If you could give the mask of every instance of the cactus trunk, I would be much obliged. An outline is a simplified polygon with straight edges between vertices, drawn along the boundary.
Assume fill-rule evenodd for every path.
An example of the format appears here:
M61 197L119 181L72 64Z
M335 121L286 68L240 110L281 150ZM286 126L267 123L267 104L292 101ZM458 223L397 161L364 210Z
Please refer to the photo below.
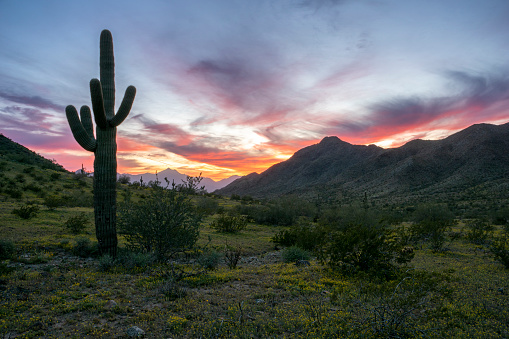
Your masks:
M117 149L116 140L116 127L122 123L129 113L137 90L132 86L128 86L124 98L116 115L114 111L115 96L113 44L111 34L107 29L101 33L100 46L100 80L92 79L90 83L91 98L95 121L97 126L95 138L89 106L82 106L79 118L75 107L71 105L66 107L66 115L73 134L77 142L85 149L95 153L94 168L94 206L96 233L100 253L116 256L117 247L116 220L116 194L117 166L116 153Z
M105 130L97 129L97 148L95 152L94 169L94 208L96 231L100 253L116 256L117 243L116 224L116 183L117 169L116 152L117 148L116 141L116 128L110 128Z

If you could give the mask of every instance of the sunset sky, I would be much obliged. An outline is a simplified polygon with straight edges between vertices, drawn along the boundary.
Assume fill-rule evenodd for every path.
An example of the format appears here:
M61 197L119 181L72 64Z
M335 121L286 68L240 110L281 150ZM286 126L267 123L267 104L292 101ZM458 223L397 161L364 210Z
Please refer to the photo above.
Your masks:
M439 139L475 123L485 122L499 124L509 121L509 0L200 0L136 1L0 0L0 133L73 171L84 166L92 171L93 154L82 149L73 138L65 117L65 106L91 105L88 81L99 76L99 39L102 29L109 29L113 34L116 69L116 108L120 105L126 87L133 84L138 90L130 116L118 128L118 172L134 174L159 171L168 167L190 175L199 174L216 179L262 171L275 163L285 160L297 150L333 135L353 144L376 144L382 147L396 147L416 138Z

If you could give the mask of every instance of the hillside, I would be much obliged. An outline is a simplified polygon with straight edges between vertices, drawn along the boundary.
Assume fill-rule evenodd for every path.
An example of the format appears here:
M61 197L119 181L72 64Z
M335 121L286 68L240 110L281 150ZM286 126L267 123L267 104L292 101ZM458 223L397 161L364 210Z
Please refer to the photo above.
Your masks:
M239 194L262 198L268 198L288 194L301 194L312 197L339 200L362 196L365 192L372 199L411 197L417 199L423 196L437 197L460 193L465 194L475 188L499 194L509 187L509 123L502 125L479 124L471 126L442 140L414 140L398 148L384 149L373 145L367 146L353 145L343 141L336 137L326 137L318 144L309 146L298 151L288 160L273 166L260 174L254 173L239 179L216 192L223 195Z
M50 169L64 172L66 171L62 166L55 162L47 159L23 146L0 134L0 160L5 160L12 161L25 164L34 165L41 168L46 169Z

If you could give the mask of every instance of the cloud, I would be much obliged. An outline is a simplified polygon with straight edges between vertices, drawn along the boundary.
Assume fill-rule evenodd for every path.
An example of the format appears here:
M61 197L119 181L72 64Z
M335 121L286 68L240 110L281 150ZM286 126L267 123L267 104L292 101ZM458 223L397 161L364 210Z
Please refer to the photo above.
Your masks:
M0 97L12 102L42 109L51 109L58 112L64 112L65 108L64 106L56 104L51 101L38 96L32 96L14 95L3 92L0 92Z
M464 94L463 94L469 105L473 105L488 106L496 102L509 99L509 70L500 70L500 71L485 75L471 72L461 71L452 71L446 72L446 75L457 83L464 87Z
M464 128L474 123L496 121L506 118L509 112L509 77L506 72L493 72L482 74L473 72L457 71L449 71L444 73L447 79L451 81L453 86L459 88L459 92L448 96L427 98L415 96L391 98L374 104L369 107L369 115L356 118L346 118L335 120L331 119L327 124L332 127L324 127L324 132L345 137L349 142L360 143L369 143L384 139L392 138L399 134L412 132L412 138L423 137L435 129L441 129L453 131Z
M297 5L301 7L307 7L315 9L319 9L323 7L325 7L336 6L344 3L348 1L349 0L301 0L297 2Z
M140 140L151 140L149 139L157 140L155 139L162 140L170 141L178 145L185 145L191 142L195 137L181 128L173 124L165 123L159 123L151 119L143 114L139 114L131 118L131 120L139 122L142 126L141 128L148 133L144 134L136 134L136 138L140 138ZM126 134L132 139L134 134Z

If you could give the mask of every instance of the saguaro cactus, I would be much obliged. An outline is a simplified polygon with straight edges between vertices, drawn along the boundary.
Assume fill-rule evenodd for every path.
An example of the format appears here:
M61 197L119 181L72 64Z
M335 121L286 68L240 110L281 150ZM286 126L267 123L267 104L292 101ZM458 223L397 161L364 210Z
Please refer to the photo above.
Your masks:
M90 109L88 106L81 106L79 118L76 108L72 105L66 106L66 116L73 135L77 142L86 150L95 153L94 168L94 207L96 234L100 253L116 256L117 247L116 220L116 184L117 166L116 153L117 149L116 140L116 127L121 124L130 112L136 92L135 86L129 86L126 90L124 97L117 113L114 112L115 96L114 67L114 59L112 35L109 30L103 30L100 39L100 80L93 78L90 82L91 101L96 125L96 134L95 138Z

